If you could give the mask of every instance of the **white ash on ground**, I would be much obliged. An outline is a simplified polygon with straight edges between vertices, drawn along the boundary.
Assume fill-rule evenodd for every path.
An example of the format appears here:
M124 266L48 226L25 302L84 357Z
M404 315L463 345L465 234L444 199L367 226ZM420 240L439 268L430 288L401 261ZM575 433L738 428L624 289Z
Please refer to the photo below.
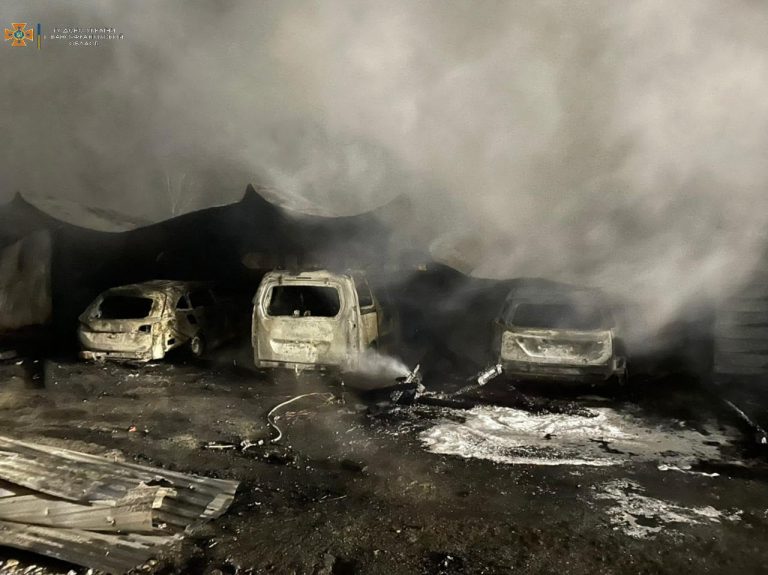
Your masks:
M590 409L594 417L557 413L538 414L511 408L483 406L462 413L464 421L445 418L419 435L422 444L430 452L463 457L484 459L503 464L608 466L636 462L656 462L684 469L699 461L722 460L721 449L732 444L739 436L736 430L712 423L704 428L688 428L685 423L671 420L667 423L650 424L632 413L604 407Z
M675 536L680 534L675 530L675 526L716 524L722 521L740 521L742 510L726 511L719 510L711 506L689 507L644 495L644 489L635 481L624 479L617 479L593 487L595 499L612 502L606 510L611 526L628 536L638 539L651 539L662 533L667 536Z

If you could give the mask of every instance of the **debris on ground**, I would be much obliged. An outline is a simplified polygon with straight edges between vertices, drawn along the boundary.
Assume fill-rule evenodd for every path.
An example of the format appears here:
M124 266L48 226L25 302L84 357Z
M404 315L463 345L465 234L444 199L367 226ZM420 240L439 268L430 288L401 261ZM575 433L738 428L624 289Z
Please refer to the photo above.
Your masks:
M241 442L231 442L211 441L202 445L203 448L213 450L237 450L241 448Z
M384 385L363 389L351 387L349 389L355 392L364 402L380 408L384 408L395 405L411 405L427 391L422 383L422 379L420 371L420 365L418 365L405 375L396 378L394 384Z
M203 449L223 451L231 450L243 452L254 447L259 447L264 445L265 441L261 439L254 441L247 439L236 441L210 441L200 444Z
M493 366L484 370L477 376L476 381L479 386L483 386L502 374L502 364L497 364Z
M424 560L424 566L427 573L438 575L445 575L463 573L465 568L465 562L463 558L455 554L442 552L432 552L427 554Z
M394 391L390 395L391 401L395 404L410 404L422 394L424 393L426 389L423 384L420 372L420 363L414 369L405 376L398 379L398 384L400 388Z
M110 460L94 455L22 441L0 436L0 479L4 482L0 491L0 545L22 549L102 571L122 573L143 564L177 544L184 533L190 533L207 521L223 514L233 501L238 482L173 472L158 468Z

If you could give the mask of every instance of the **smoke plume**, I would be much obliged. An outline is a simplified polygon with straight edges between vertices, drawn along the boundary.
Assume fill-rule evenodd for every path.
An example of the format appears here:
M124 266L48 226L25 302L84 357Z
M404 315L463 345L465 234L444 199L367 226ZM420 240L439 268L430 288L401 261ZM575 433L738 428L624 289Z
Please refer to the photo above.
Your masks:
M326 1L322 2L94 2L53 3L27 0L5 3L4 18L52 25L113 26L126 36L91 49L48 40L42 50L2 48L0 58L6 82L0 101L5 148L0 160L0 193L7 197L17 190L78 200L154 219L238 198L248 180L272 186L286 204L332 215L361 212L405 193L414 201L413 218L400 224L430 242L435 256L476 275L491 277L541 276L598 286L641 303L650 324L662 324L690 305L726 295L747 277L762 257L768 213L768 97L768 7L763 2L690 0L499 2Z

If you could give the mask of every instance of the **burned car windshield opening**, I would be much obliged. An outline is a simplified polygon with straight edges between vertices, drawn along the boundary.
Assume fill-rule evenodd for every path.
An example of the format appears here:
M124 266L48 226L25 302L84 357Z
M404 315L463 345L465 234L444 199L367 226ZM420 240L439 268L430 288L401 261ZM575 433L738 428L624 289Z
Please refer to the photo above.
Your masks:
M267 312L271 316L314 317L335 317L340 311L340 299L338 289L333 287L302 285L294 286L276 286L272 288Z
M115 320L124 319L139 319L146 318L151 312L153 306L154 300L150 298L138 296L120 295L107 295L99 306L99 317L102 319L111 319Z
M521 303L514 308L510 323L514 326L528 328L553 329L592 330L608 327L608 321L605 314L599 307L591 306L581 306L564 303L541 304Z

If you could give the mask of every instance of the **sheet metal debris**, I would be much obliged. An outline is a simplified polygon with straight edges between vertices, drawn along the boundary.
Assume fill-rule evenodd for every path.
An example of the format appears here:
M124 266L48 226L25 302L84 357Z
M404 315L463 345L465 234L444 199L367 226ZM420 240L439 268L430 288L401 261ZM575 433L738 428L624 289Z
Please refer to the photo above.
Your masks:
M161 507L163 498L171 493L170 489L162 487L139 487L120 499L87 503L72 502L56 498L13 486L0 492L0 520L64 528L76 528L106 532L142 532L150 533L158 530L153 521L153 510Z
M34 552L61 560L90 567L95 570L108 573L122 573L145 564L179 540L179 536L146 535L134 534L114 534L76 529L63 529L0 521L0 544Z
M181 535L224 513L233 500L238 482L185 474L130 463L113 461L89 454L0 437L0 504L0 545L24 549L107 572L120 573L132 569L178 541Z

